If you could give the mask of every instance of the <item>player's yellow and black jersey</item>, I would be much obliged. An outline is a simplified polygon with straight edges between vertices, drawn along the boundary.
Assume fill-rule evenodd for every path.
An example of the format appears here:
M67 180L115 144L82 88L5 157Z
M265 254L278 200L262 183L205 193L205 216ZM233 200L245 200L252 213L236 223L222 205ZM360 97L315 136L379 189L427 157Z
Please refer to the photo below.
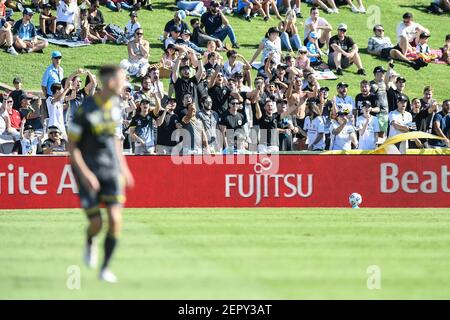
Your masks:
M99 96L95 95L94 97L87 97L76 113L73 120L69 125L68 135L70 140L76 142L88 167L100 178L105 178L118 175L120 169L118 157L116 149L115 131L121 118L120 101L120 97L114 97L105 102L101 100Z

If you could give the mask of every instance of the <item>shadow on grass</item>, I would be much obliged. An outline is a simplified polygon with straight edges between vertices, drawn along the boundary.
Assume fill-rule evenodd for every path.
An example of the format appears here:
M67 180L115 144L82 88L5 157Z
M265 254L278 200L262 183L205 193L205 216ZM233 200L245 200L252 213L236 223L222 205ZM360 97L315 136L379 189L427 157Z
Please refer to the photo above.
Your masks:
M404 5L399 5L399 7L404 8L408 8L423 12L424 13L430 13L428 9L429 5L429 2L428 5L424 4L414 4L410 5L402 4Z

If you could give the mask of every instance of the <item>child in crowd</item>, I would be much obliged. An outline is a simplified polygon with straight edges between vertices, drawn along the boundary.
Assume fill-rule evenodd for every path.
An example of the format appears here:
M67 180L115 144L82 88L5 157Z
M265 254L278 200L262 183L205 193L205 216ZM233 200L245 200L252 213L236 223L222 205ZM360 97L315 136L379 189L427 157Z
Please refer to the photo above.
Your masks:
M47 3L43 5L43 8L41 12L39 17L40 27L40 31L43 37L53 37L56 33L56 16L53 15L51 11L51 5Z
M450 34L448 34L445 39L445 43L442 49L442 56L441 60L445 62L449 65L450 65Z
M306 69L310 68L310 60L308 57L308 51L307 47L303 46L299 49L298 53L300 54L297 57L295 67L303 71Z
M319 46L318 41L318 34L315 32L311 32L308 36L308 38L306 46L308 53L308 55L311 66L315 67L321 65L322 63L321 56L322 52Z
M90 32L91 28L89 23L88 18L89 13L88 10L84 9L80 10L80 26L81 28L80 39L86 43L90 44L91 43L98 43L102 42L102 39L96 36Z
M132 11L130 14L130 19L126 26L125 27L124 32L125 30L125 36L127 40L132 40L134 37L135 31L141 27L140 23L137 21L138 15L136 11Z
M416 53L419 54L425 54L429 55L430 53L430 48L428 44L428 40L430 36L428 33L424 32L423 31L420 35L418 44L416 47Z
M213 52L216 53L218 52L216 42L214 41L208 41L206 50L205 51L203 55L203 62L204 64L208 63L208 60L209 54ZM219 54L217 54L220 64L222 64L222 60L223 60L222 56Z

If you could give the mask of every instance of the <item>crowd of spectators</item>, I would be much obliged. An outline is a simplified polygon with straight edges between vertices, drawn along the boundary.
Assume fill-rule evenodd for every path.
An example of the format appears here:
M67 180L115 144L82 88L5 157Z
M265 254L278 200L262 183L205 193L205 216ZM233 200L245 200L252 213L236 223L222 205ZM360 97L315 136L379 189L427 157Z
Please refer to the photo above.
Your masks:
M138 21L138 9L154 10L149 1L108 1L103 4L114 11L129 10L130 19L120 36L107 28L98 1L83 1L80 5L70 0L45 3L38 2L40 19L39 30L30 21L36 10L22 8L21 19L15 21L0 8L0 43L10 55L43 51L48 44L45 38L57 37L68 38L73 36L90 43L111 41L126 44L128 57L119 64L127 72L130 81L121 94L121 120L115 133L123 142L124 149L134 154L271 153L290 151L359 150L374 150L389 137L412 131L423 131L439 136L444 140L416 139L401 142L397 146L402 153L409 148L443 148L449 145L450 100L435 101L432 86L424 86L423 96L411 99L407 94L407 80L395 71L395 63L403 63L417 70L426 67L427 63L421 54L429 53L427 41L431 35L429 29L414 21L412 13L405 13L397 28L396 44L386 36L382 24L375 25L367 46L367 52L386 60L367 75L360 56L359 46L348 33L357 32L341 22L336 29L321 15L321 9L330 14L339 12L338 5L348 5L355 14L367 12L362 1L311 0L312 7L305 21L303 35L299 32L296 20L302 17L299 1L252 0L246 1L175 1L180 10L162 28L163 53L158 64L149 64L150 42L144 38L144 28ZM52 51L50 63L43 74L40 95L32 95L22 88L22 81L18 77L13 80L14 90L3 93L0 103L0 127L1 141L12 145L9 151L2 147L1 153L24 154L62 154L66 153L67 129L86 96L94 95L98 90L95 74L81 68L65 78L62 52ZM258 16L267 21L272 13L280 19L278 25L268 28L253 56L248 60L239 53L240 46L232 25L226 15L242 14L244 19L251 21ZM325 64L339 76L354 64L356 76L360 78L360 93L353 97L349 95L349 85L341 80L334 88L318 83L316 70ZM446 35L440 59L450 65L450 35ZM167 86L161 79L163 72L170 79ZM186 15L193 16L188 27ZM132 84L135 78L139 79L139 85ZM252 78L252 68L258 69Z

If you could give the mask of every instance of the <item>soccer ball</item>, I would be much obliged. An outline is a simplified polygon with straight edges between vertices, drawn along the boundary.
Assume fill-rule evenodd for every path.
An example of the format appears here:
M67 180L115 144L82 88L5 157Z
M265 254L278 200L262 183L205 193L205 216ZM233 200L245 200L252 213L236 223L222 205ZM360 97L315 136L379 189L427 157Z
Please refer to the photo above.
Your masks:
M362 202L362 196L360 194L356 193L352 193L349 197L349 202L353 209L354 208L358 208L359 206Z

